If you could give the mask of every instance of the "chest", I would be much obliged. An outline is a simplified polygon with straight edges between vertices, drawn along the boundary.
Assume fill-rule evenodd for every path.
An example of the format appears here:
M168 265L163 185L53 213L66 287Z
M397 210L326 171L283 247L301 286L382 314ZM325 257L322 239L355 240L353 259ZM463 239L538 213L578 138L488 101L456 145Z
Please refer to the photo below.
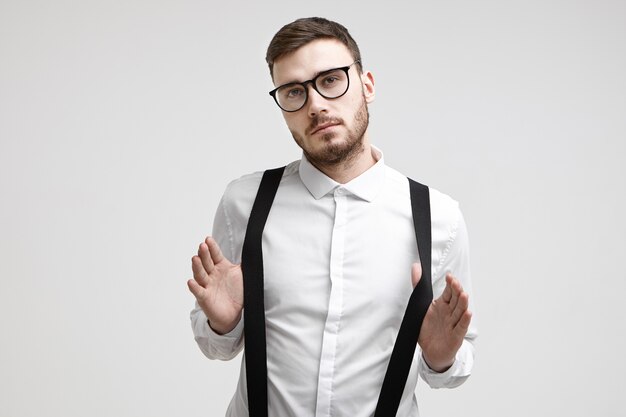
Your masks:
M263 257L264 261L266 312L268 320L285 314L304 315L309 319L325 320L333 290L341 289L341 310L344 318L365 317L375 309L398 318L398 312L403 312L412 289L410 273L411 264L419 260L409 200L403 204L383 198L368 202L349 195L340 197L329 195L317 200L302 202L277 200L272 209L263 234Z

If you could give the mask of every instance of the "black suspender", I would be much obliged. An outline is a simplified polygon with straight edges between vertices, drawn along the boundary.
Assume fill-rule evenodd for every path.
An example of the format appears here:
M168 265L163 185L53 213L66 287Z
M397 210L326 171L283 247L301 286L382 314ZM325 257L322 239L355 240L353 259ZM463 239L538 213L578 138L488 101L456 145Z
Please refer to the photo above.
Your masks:
M392 353L383 383L375 413L375 417L382 417L395 416L397 412L409 373L422 323L433 297L432 293L431 272L431 224L429 191L428 187L409 179L412 213L422 272L421 279L411 294Z
M244 334L249 415L253 417L268 417L267 394L267 368L265 322L263 261L262 250L262 233L285 167L266 171L263 176L252 209L248 223L242 251L242 268L244 283Z
M284 167L265 171L248 222L243 246L241 266L244 278L244 331L248 403L249 417L268 417L267 394L267 367L265 325L262 242L263 230L284 171ZM431 272L431 225L429 191L428 187L409 179L412 213L422 271L422 277L410 297L392 353L383 383L374 417L388 417L396 415L412 362L422 322L432 299Z

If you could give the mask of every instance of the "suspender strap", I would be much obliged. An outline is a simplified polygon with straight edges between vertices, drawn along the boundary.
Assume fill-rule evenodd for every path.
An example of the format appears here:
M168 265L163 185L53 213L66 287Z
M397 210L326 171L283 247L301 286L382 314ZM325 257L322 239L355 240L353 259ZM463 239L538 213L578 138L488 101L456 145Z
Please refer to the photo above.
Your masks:
M396 415L412 363L422 323L433 297L432 293L431 272L431 223L429 191L428 187L409 179L413 219L422 271L421 279L412 292L392 353L376 408L375 417L388 417Z
M246 231L242 252L242 261L241 265L244 283L244 332L248 403L250 417L268 417L267 392L267 365L265 323L263 262L262 249L262 238L263 230L284 171L283 167L266 171L263 176L251 212Z

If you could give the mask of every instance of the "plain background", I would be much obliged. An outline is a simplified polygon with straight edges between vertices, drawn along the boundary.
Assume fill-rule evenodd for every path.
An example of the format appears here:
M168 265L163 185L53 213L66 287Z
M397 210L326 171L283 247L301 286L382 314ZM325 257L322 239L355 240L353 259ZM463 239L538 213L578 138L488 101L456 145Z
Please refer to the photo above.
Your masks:
M210 230L217 203L228 182L246 173L282 165L301 156L268 92L272 87L264 61L265 47L279 27L299 17L321 15L345 24L361 46L364 64L376 76L377 100L370 106L372 142L382 148L389 165L460 200L470 233L477 322L480 333L474 376L460 389L433 391L421 382L416 390L423 416L623 416L626 334L624 306L626 237L626 5L625 1L475 0L402 2L318 1L302 5L293 2L131 1L0 1L0 9L0 416L222 416L235 387L240 357L230 362L206 361L194 343L188 317L194 299L186 287L192 254Z

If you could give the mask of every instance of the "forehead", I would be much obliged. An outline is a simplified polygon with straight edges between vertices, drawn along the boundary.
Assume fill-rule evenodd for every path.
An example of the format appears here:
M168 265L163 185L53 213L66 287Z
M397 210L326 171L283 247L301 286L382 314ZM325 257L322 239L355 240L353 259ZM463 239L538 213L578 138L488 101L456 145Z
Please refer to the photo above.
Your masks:
M291 53L276 60L273 67L274 81L274 85L281 85L289 82L300 81L304 81L310 79L320 72L329 69L350 65L353 59L347 47L342 43L335 39L321 39L310 42Z

